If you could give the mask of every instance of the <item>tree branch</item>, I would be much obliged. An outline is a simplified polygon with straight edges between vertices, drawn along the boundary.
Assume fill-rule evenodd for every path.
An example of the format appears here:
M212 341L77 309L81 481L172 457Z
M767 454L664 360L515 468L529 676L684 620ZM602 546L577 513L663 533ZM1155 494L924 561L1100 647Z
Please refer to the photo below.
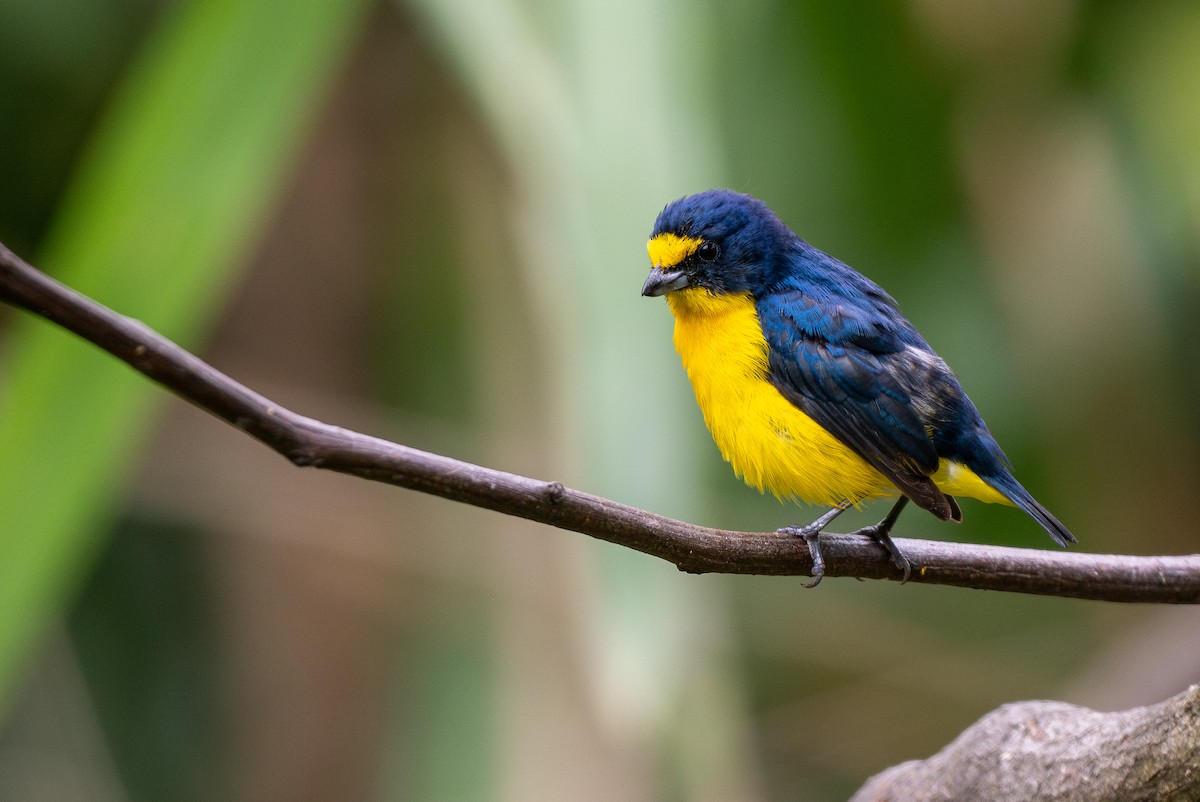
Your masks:
M1035 701L1008 704L984 716L936 755L890 768L870 779L853 797L851 802L883 802L890 799L911 802L956 802L960 800L1036 799L1041 800L1121 800L1127 802L1199 799L1200 791L1200 685L1194 685L1185 692L1156 705L1113 713L1101 713L1061 702Z
M699 527L548 482L474 465L333 426L295 413L250 390L137 321L122 316L44 275L0 244L0 300L40 316L88 340L181 397L252 436L299 466L321 468L403 487L592 536L669 561L683 571L773 575L809 575L812 557L801 539L774 533L733 532ZM1200 603L1200 556L1142 557L1057 552L907 539L896 540L914 567L911 581L984 589L1123 602ZM869 538L832 534L822 537L827 576L900 579L883 549Z

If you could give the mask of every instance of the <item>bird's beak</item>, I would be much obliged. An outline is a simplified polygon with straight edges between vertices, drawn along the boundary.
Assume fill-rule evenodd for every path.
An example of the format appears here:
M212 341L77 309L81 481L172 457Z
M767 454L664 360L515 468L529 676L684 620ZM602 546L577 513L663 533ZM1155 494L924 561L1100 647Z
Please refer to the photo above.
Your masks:
M689 278L682 269L667 270L654 267L644 284L641 292L642 296L661 296L671 292L685 288L689 286Z

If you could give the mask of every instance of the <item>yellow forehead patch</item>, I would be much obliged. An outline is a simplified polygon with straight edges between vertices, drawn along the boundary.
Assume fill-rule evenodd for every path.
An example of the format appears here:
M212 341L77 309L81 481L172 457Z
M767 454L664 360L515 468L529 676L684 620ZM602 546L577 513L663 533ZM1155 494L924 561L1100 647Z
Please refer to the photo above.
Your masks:
M684 237L671 233L662 233L651 239L647 245L648 253L653 266L660 269L672 269L697 250L702 242L700 238Z

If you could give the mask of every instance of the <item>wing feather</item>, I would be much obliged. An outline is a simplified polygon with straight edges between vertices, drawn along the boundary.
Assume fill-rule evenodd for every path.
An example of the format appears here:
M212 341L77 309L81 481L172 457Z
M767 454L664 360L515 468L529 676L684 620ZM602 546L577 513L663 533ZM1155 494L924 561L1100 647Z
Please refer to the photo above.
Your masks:
M930 476L938 469L939 457L921 410L921 376L943 364L899 315L888 315L880 302L875 305L819 304L798 291L777 292L757 303L760 319L768 345L769 379L781 394L878 470L921 507L943 519L960 518L957 506L936 487Z

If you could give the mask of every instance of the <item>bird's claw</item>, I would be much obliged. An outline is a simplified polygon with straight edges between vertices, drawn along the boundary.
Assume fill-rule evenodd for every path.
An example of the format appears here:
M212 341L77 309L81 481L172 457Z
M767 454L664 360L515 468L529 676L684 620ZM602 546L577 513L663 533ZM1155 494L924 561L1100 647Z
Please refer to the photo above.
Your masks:
M901 584L907 583L911 576L911 563L902 553L891 537L889 531L890 527L883 526L884 521L880 523L865 527L853 533L870 537L882 546L887 552L893 565L903 572Z
M809 549L813 565L810 574L815 578L810 582L805 584L804 588L814 588L821 582L825 571L825 564L819 542L820 529L811 524L803 526L785 526L775 531L780 534L799 536L804 540Z
M814 588L820 583L824 575L825 565L819 542L819 532L813 532L802 535L802 536L809 548L813 564L810 574L815 578L810 582L805 584L804 588Z
M816 587L824 577L824 557L821 552L821 530L840 513L844 507L836 507L814 521L803 526L787 526L774 530L780 534L790 534L804 539L804 543L809 546L809 552L812 557L812 581L803 587ZM880 544L886 550L893 565L904 573L900 581L902 586L912 575L912 564L892 538L892 526L899 512L905 506L901 501L883 521L866 526L851 534L863 534Z
M812 582L805 584L806 589L816 587L824 576L825 564L820 547L819 536L823 529L850 506L850 501L843 501L810 523L802 526L786 526L777 530L777 533L798 536L804 539L809 549L813 565L810 573L814 578Z

